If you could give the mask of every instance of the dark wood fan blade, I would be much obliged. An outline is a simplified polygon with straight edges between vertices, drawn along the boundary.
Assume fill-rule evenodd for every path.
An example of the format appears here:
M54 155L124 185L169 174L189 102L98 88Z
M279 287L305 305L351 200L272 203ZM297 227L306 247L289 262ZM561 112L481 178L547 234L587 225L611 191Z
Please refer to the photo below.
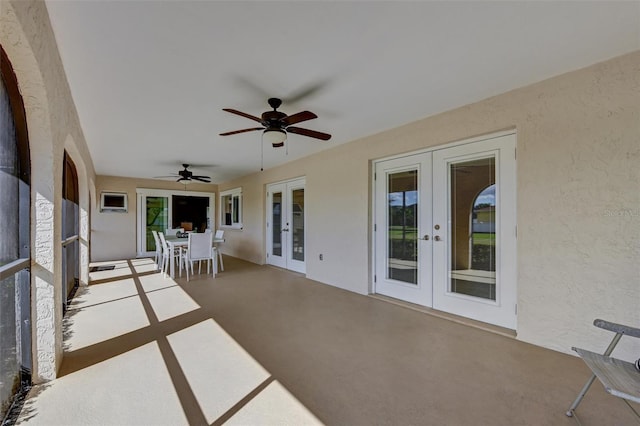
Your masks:
M261 118L256 117L246 113L233 109L224 108L223 111L229 112L234 114L242 116L258 122L260 123L262 122Z
M251 128L234 131L223 133L220 134L220 136L225 136L230 135L247 132L251 131L264 130L264 128L262 127L257 127L255 128Z
M209 177L205 176L192 176L192 179L203 182L208 183L210 183L211 182Z
M180 177L179 175L175 174L174 175L158 176L154 176L154 178L173 178Z
M305 121L317 118L317 115L309 111L303 111L296 114L291 115L281 120L281 122L287 126Z
M292 133L298 134L314 138L324 140L329 140L332 135L324 133L307 129L295 127L287 127L286 131Z

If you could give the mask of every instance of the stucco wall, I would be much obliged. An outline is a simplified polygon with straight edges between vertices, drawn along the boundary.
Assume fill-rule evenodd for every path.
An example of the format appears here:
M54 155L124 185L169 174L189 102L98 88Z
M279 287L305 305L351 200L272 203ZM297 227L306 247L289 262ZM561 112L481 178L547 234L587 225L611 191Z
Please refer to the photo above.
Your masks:
M127 178L121 177L103 176L99 175L96 181L96 203L92 209L92 219L91 228L92 240L91 261L102 261L135 258L137 254L136 240L137 236L137 197L136 188L160 189L178 191L184 191L186 185L164 180ZM126 192L128 199L128 213L122 213L100 212L100 195L101 191L114 192ZM190 191L215 193L217 198L217 184L190 183L185 189Z
M283 166L220 185L220 191L241 186L244 192L244 230L228 234L226 252L257 263L264 263L264 193L266 183L302 176L307 178L307 277L365 295L370 290L371 160L508 129L517 130L518 314L517 339L566 352L574 345L600 349L609 337L591 325L595 317L640 325L640 246L640 57L640 51L575 71L388 131L351 142ZM632 348L627 341L619 352L634 360L640 351L640 344ZM325 261L319 261L318 253L323 253Z
M55 378L62 356L62 270L61 225L62 171L63 154L66 149L76 165L79 179L81 218L81 282L86 283L88 264L87 248L89 243L87 210L89 205L89 194L95 174L93 164L82 131L60 58L44 2L23 0L9 2L2 0L0 4L0 42L14 69L25 107L30 147L32 200L31 205L31 252L32 262L31 273L33 378L36 383Z

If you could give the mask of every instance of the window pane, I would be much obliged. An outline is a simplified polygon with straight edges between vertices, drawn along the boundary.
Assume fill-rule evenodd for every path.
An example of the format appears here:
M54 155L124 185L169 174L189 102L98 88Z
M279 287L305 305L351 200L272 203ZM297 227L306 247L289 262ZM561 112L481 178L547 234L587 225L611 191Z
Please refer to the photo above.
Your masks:
M388 266L387 270L389 279L415 284L418 282L417 244L418 221L418 170L411 170L388 174L387 190L388 210L388 221L387 225L388 233Z
M240 197L238 196L233 196L233 204L232 209L233 215L232 222L235 224L240 223L240 213L239 215L240 209Z
M221 208L223 209L223 224L228 226L232 226L232 195L226 195L221 197L222 200L221 204Z
M450 264L451 268L450 291L456 293L492 300L496 300L496 260L495 256L496 244L495 231L496 227L495 166L495 157L451 164L450 169L451 190L450 194L451 252Z
M12 108L5 85L4 75L0 75L0 84L0 156L2 163L0 170L0 265L4 265L20 258L28 258L30 254L30 190L27 177L19 178L21 172L19 159L23 149L28 151L28 146L18 145ZM15 396L29 381L31 365L30 298L30 275L28 270L23 270L0 282L0 418L4 418ZM5 61L4 53L0 47L1 61Z
M166 197L146 196L146 203L146 250L151 252L156 250L154 236L153 238L152 230L164 233L170 227L168 223L168 198Z
M305 258L304 253L304 229L305 225L304 220L304 189L297 189L292 191L292 230L292 259L300 261L304 261Z
M282 192L277 192L273 193L272 202L272 254L275 256L282 256L281 226L282 222L281 213Z

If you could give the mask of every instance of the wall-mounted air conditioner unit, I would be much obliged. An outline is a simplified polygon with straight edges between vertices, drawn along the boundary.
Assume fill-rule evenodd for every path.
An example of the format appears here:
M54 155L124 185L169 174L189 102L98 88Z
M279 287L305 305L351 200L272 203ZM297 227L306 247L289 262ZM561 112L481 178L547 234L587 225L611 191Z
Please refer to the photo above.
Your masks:
M126 213L128 211L127 198L127 193L111 192L101 192L100 205L100 212L122 212Z

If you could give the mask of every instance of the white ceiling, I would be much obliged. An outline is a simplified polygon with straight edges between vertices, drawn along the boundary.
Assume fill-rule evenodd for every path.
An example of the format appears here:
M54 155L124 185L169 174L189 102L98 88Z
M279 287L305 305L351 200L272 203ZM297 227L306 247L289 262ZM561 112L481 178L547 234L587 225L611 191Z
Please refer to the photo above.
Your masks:
M339 2L317 1L278 2L46 0L51 20L83 130L98 174L147 178L177 172L182 162L207 166L193 169L197 173L210 175L217 183L260 170L261 131L221 137L221 132L253 127L258 123L222 111L226 106L257 116L268 109L268 97L284 98L281 111L290 114L309 109L320 117L298 126L333 134L329 142L289 134L288 150L264 146L264 169L334 146L608 59L640 48L640 2L488 2L482 1L460 2Z

